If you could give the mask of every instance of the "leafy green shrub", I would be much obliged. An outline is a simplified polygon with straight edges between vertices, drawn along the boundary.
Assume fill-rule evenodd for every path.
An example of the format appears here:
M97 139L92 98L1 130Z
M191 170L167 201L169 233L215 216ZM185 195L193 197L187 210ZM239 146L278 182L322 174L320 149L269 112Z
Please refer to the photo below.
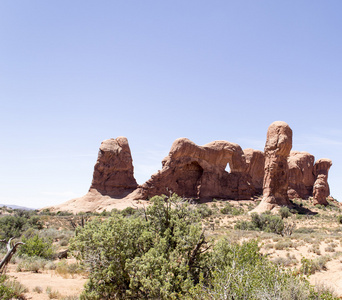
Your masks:
M252 223L245 220L238 220L235 226L234 227L235 229L242 230L255 230L255 228L252 224Z
M300 274L309 275L313 274L317 271L324 270L326 270L326 264L330 259L330 257L326 256L321 256L315 259L308 259L303 257L301 260Z
M236 229L245 230L259 230L278 234L282 234L282 232L284 228L284 223L282 219L278 216L269 214L270 213L261 213L263 214L252 213L251 216L251 220L250 222L242 221L238 222L235 226Z
M237 208L232 205L228 203L226 203L224 207L219 211L223 214L236 216L237 215L243 214L244 210L241 208Z
M279 214L282 219L287 218L291 215L290 209L288 207L284 206L279 209Z
M165 299L176 298L187 293L194 285L200 281L201 275L204 271L204 260L206 249L206 243L202 229L200 216L197 210L176 195L173 195L169 198L158 196L151 198L152 205L147 208L145 216L134 216L127 219L121 215L114 215L103 221L98 219L87 223L84 228L78 228L77 235L71 243L71 247L79 252L79 256L87 266L89 270L89 280L85 288L84 297L92 299L105 299L109 297L146 299L144 298Z
M210 217L213 213L213 212L208 205L204 204L202 204L197 206L197 210L201 217L201 218L205 218Z
M278 250L288 249L288 248L293 246L293 244L291 240L281 240L283 241L278 241L274 246L275 249Z
M25 217L21 217L9 215L0 218L0 235L1 239L5 239L7 240L12 237L20 237L20 236L27 228L27 220Z
M8 280L6 276L4 275L0 275L0 299L4 300L17 299L25 299L24 295L23 294L27 292L28 292L28 290L25 286L18 282L14 280Z
M261 255L256 241L252 241L246 242L241 245L231 243L225 239L218 242L208 256L208 263L211 267L212 271L210 280L203 279L201 283L192 289L191 294L191 299L201 299L205 300L214 299L257 299L261 300L268 299L279 299L286 300L299 299L303 300L316 299L335 299L332 294L328 292L322 296L314 291L307 280L299 276L294 276L290 270L284 271Z
M14 291L11 287L8 287L6 283L7 283L7 279L5 275L1 275L0 278L0 299L9 300L9 299L13 299L16 295Z
M48 259L52 258L54 254L54 252L52 248L52 241L50 240L45 241L45 240L41 238L40 238L37 234L30 238L27 238L23 237L21 242L25 243L19 249L19 255L21 255L25 254L32 257L34 256L41 257Z
M133 215L136 211L137 210L132 207L127 207L121 211L121 214L124 216L128 216Z

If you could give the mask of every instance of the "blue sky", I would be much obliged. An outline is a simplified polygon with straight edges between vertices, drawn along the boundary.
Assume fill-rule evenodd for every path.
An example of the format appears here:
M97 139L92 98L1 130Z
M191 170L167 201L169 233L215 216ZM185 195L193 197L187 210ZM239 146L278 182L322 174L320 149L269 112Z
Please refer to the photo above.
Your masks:
M126 136L129 140L138 184L142 183L161 167L161 163L176 138L186 137L201 145L216 140L225 140L239 144L243 148L252 148L263 150L268 126L275 120L286 121L294 131L293 150L308 151L317 159L325 157L333 160L329 180L332 196L342 201L342 127L341 123L342 75L342 1L199 1L139 1L135 0L119 1L24 1L2 0L0 4L0 124L1 132L0 155L0 203L39 207L61 203L86 193L90 185L100 143L104 139Z

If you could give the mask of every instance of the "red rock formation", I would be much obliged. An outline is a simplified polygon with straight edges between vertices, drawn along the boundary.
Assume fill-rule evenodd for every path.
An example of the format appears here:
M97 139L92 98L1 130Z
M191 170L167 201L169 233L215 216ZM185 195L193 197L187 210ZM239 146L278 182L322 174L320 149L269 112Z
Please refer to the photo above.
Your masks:
M93 180L89 191L97 190L100 194L114 197L124 197L138 187L133 174L133 167L131 154L127 138L123 137L119 137L116 139L109 139L102 142L100 147L97 161L94 167Z
M314 182L315 182L314 169L314 156L306 152L291 151L288 158L289 176L288 196L291 199L299 198L306 199L312 195Z
M265 172L263 184L263 198L260 204L255 210L256 212L260 212L273 209L274 207L281 206L290 206L290 204L287 193L288 185L288 168L287 159L290 153L292 146L292 131L287 123L280 121L276 121L269 126L267 134L267 138L264 151L265 155Z
M250 175L251 179L251 184L254 186L256 194L261 195L263 191L263 187L264 169L265 160L264 153L261 151L249 148L243 150L246 161L247 167L247 173Z
M329 159L321 159L317 160L314 166L314 174L316 178L313 188L313 192L314 204L328 205L330 203L328 203L326 198L330 195L330 191L329 186L327 181L328 177L328 173L330 168L332 165L332 161Z
M174 192L181 196L188 198L214 198L249 199L254 192L253 188L250 183L250 178L246 172L247 165L241 147L236 144L224 141L216 141L200 147L188 139L184 138L180 138L175 141L172 146L169 155L162 161L163 169L150 177L152 178L140 187L135 194L135 198L145 199L152 196ZM228 163L230 167L230 173L224 171Z

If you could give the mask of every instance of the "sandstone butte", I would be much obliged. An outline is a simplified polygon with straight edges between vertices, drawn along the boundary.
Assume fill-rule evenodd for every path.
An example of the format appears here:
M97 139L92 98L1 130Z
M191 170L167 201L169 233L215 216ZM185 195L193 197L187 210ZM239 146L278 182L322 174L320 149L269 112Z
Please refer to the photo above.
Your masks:
M179 138L172 145L169 155L162 160L162 168L142 185L138 185L134 177L134 170L132 157L128 142L125 136L106 140L101 143L96 163L94 169L93 178L89 191L85 196L70 200L65 203L49 208L54 211L70 211L75 213L79 212L111 210L113 208L121 208L144 205L146 200L155 195L175 193L185 198L194 198L209 201L214 198L219 199L250 200L262 195L262 200L254 211L259 212L276 209L282 206L291 206L290 199L300 198L305 199L313 197L315 204L328 205L326 198L330 195L328 180L328 172L332 164L330 159L320 159L315 162L314 156L306 152L291 151L292 147L292 130L286 122L276 121L269 126L267 134L264 152L248 148L244 150L237 144L226 141L215 141L202 146L198 146L187 138ZM225 171L228 164L231 171Z

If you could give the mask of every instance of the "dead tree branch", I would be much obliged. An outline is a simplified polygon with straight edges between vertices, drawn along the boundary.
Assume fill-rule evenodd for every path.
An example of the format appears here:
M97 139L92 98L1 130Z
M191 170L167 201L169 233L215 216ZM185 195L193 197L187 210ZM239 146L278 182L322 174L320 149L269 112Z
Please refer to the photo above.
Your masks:
M12 257L16 252L18 246L24 244L23 242L19 242L15 243L12 247L11 243L13 238L10 238L8 242L5 241L7 240L0 240L0 242L7 243L7 252L4 258L1 260L0 265L0 273L1 275L4 271L7 265L10 261Z

